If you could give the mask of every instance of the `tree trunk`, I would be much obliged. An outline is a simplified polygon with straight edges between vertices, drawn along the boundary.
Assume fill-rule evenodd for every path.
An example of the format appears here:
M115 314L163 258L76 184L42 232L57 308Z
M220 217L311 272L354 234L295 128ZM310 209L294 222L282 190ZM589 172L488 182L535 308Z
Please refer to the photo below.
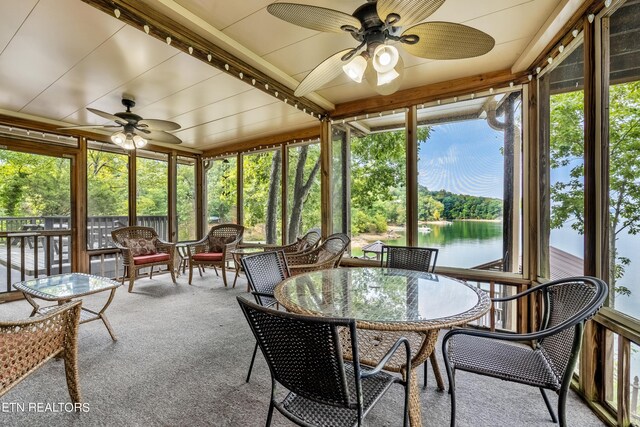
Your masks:
M298 161L296 168L292 206L288 227L288 235L289 243L293 243L297 235L301 233L302 213L303 207L315 178L319 169L320 162L319 158L314 166L306 182L304 180L304 170L308 154L309 146L301 146Z
M267 205L265 230L266 234L266 244L275 244L277 239L277 224L278 208L280 189L281 167L282 158L281 155L281 150L276 150L272 158L272 162L270 176L270 182Z
M612 221L612 225L609 231L609 255L608 253L609 261L609 299L608 306L615 309L615 285L616 279L615 275L616 269L616 245L615 222L617 221Z

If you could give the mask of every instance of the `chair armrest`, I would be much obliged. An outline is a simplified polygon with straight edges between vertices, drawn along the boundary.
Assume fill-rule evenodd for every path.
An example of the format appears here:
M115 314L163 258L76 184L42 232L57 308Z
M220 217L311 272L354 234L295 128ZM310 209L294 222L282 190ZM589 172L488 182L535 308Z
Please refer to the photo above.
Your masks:
M390 349L383 357L380 361L374 368L375 369L365 371L360 373L360 378L366 378L375 375L381 371L402 344L404 344L406 355L407 377L406 377L408 382L409 375L409 371L411 368L411 359L410 344L407 338L401 337L396 341Z
M251 294L255 296L265 297L274 298L275 300L275 297L273 293L267 293L255 291L252 291Z
M195 254L203 252L206 252L208 248L208 238L206 235L204 238L189 244L186 247L187 251L187 255L190 257Z
M289 265L289 269L292 276L306 272L326 269L330 269L334 267L336 261L335 257L320 263Z
M164 241L160 239L157 239L156 243L156 247L160 252L164 252L171 253L175 248L175 243L169 242Z

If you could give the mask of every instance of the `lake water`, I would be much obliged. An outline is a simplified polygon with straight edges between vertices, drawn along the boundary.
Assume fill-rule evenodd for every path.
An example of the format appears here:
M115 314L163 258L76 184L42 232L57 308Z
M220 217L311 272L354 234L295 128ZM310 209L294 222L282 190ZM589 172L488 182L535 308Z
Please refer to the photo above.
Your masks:
M429 224L430 232L419 232L419 247L434 247L439 249L437 264L443 266L467 268L476 266L490 261L494 261L502 258L502 223L485 221L454 221L450 225L438 224ZM379 238L385 243L392 245L406 245L406 239L404 231L399 231L396 238ZM353 247L352 256L362 256L362 250Z

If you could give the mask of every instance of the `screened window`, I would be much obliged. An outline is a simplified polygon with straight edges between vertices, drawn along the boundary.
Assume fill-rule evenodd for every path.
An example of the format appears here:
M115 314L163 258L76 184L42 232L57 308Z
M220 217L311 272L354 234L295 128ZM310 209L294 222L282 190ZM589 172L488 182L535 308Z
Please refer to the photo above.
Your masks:
M116 228L128 225L129 205L128 191L129 179L128 172L129 156L123 153L103 147L102 144L96 143L91 145L97 148L87 150L87 225L88 229L87 242L88 249L100 249L114 246L111 238L111 231Z
M313 143L304 145L287 147L288 155L287 194L287 228L288 243L296 242L296 237L302 235L312 228L319 228L321 223L320 178L320 143Z
M195 170L195 159L186 157L178 157L177 166L177 181L176 185L177 189L176 196L177 219L178 235L178 241L192 240L196 240L196 201Z
M223 158L225 159L209 160L204 161L204 167L206 183L206 222L210 227L219 223L237 223L237 157Z
M137 192L136 203L137 225L153 227L162 239L168 239L168 167L167 156L163 154L137 151L136 166Z
M262 242L270 244L281 244L282 228L281 206L282 170L282 150L271 150L242 155L243 167L243 224L245 228L243 240L250 242Z
M507 271L520 271L521 141L521 93L517 91L450 101L418 109L418 226L419 246L440 248L437 265Z

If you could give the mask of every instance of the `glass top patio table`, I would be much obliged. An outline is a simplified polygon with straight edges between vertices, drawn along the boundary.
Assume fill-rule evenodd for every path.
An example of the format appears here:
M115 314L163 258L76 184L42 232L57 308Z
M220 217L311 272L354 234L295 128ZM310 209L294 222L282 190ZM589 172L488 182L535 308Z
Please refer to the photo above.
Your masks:
M32 296L49 301L61 301L92 294L119 287L121 284L107 278L80 273L70 273L39 278L16 283L12 286L21 291L26 292Z
M13 287L21 291L33 309L31 316L38 314L45 314L58 306L41 307L33 298L42 299L48 301L56 301L60 304L76 298L110 290L108 300L98 312L82 306L81 311L80 324L96 320L102 320L113 341L118 340L107 318L105 313L113 299L116 289L122 284L107 278L81 273L69 273L44 277L15 283Z
M312 272L287 279L276 288L275 296L284 307L293 312L332 317L354 318L364 327L377 323L384 324L386 328L421 330L446 327L471 321L483 315L489 308L489 300L484 292L461 281L438 274L399 269L377 268L339 268Z
M409 417L411 426L422 426L421 401L416 372L418 367L431 357L438 339L438 329L467 323L484 315L490 308L490 297L483 291L458 280L437 274L400 269L378 268L337 268L306 273L286 279L275 288L275 296L278 302L288 310L295 313L319 316L353 318L357 323L357 338L361 363L374 367L397 339L404 336L411 342L411 362L409 400ZM406 360L396 355L385 365L385 369L406 374ZM343 353L347 359L351 357L348 343L351 337L341 336ZM434 369L439 389L445 389L441 375Z

